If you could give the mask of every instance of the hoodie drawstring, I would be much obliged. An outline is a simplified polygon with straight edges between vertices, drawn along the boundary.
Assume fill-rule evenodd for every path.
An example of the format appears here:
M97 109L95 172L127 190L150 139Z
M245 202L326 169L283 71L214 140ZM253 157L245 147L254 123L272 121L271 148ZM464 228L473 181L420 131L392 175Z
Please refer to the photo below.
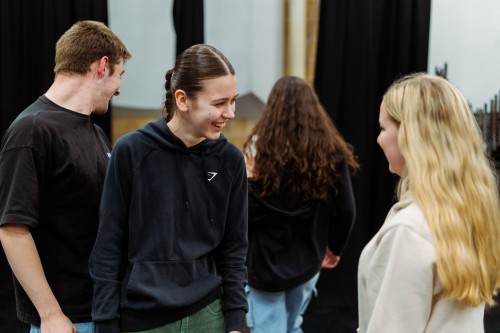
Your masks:
M212 227L214 226L212 217L211 213L210 202L210 195L209 184L208 173L206 168L205 155L205 151L202 151L202 162L203 176L205 180L207 195L206 200L206 204L207 208L208 218Z
M210 193L209 186L208 173L206 169L205 155L205 151L202 151L202 176L205 181L207 195L206 198L206 204L208 215L208 220L213 228L214 225L211 212L210 203ZM184 170L180 163L179 153L179 149L177 141L175 143L176 159L176 163L179 170L181 174L183 185L183 195L185 207L187 211L189 208L189 202L186 190L187 186L186 177Z
M177 166L180 171L182 179L183 185L182 187L183 191L184 204L185 204L187 211L189 208L189 203L186 191L187 184L185 175L184 170L181 165L179 159L179 157L178 144L176 140L175 142L176 162Z
M175 148L175 162L176 166L179 170L182 184L181 196L184 204L186 210L190 210L190 190L187 186L187 181L191 175L186 169L182 159L185 153L191 158L191 148L186 147L183 143L181 139L176 136L170 129L165 119L161 118L154 122L137 131L148 137L160 147L171 153ZM214 176L209 176L206 167L206 152L210 153L221 148L227 140L222 133L218 140L206 140L200 144L193 152L197 157L201 156L202 160L202 175L206 188L206 203L208 218L211 225L214 226L210 202L210 187L208 183L212 180ZM198 191L203 189L196 189L193 191ZM199 168L197 159L197 167Z

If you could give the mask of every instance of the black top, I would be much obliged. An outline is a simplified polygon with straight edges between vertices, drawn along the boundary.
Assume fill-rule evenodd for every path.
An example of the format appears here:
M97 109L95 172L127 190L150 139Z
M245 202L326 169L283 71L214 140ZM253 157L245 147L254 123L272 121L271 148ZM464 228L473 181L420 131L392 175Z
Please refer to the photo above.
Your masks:
M98 224L98 206L111 146L104 133L88 116L59 107L43 95L19 115L9 128L3 137L0 159L0 224L17 223L28 225L31 230L42 264L48 282L65 315L74 322L91 321L92 282L88 270L88 260L96 236ZM20 320L32 324L39 324L40 320L37 311L16 279L15 284L18 316Z
M164 120L160 119L119 139L114 148L104 186L100 215L100 226L95 247L91 256L91 272L94 282L94 304L92 313L98 332L112 333L121 331L134 331L152 329L180 319L195 312L216 298L221 291L227 331L243 329L244 316L247 306L244 290L246 279L245 259L247 248L247 183L244 159L240 150L226 140L223 135L217 140L206 140L189 148L169 130Z
M320 269L327 245L334 254L340 256L346 245L353 226L355 215L355 204L352 189L350 175L346 162L343 158L337 165L339 175L336 184L336 191L332 189L327 202L317 201L304 201L301 195L285 191L267 196L261 197L261 184L255 181L251 182L249 197L249 247L247 259L249 285L253 288L271 292L284 291L297 286L311 279Z

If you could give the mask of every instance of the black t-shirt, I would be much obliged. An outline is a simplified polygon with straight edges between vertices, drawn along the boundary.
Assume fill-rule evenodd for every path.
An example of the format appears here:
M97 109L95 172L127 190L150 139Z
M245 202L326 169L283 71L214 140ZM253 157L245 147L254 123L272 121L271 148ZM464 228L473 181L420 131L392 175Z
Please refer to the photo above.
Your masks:
M0 225L11 223L25 224L29 226L38 250L47 280L64 313L74 322L91 321L92 285L88 270L88 261L97 233L99 200L111 149L109 141L102 130L92 122L88 116L62 108L42 96L19 115L6 132L3 138L0 156ZM15 280L17 311L20 320L33 324L39 324L39 317L36 310L19 283Z

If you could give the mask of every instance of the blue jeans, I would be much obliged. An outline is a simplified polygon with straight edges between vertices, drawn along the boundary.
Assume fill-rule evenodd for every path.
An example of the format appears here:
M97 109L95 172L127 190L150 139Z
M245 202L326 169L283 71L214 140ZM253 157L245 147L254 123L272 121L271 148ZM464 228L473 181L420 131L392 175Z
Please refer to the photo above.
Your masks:
M95 333L95 328L94 323L90 322L86 322L82 323L73 323L76 328L78 333ZM41 331L40 326L32 325L31 324L31 328L30 333L41 333Z
M319 272L315 276L308 281L294 288L280 292L267 292L255 289L249 286L246 287L249 306L249 311L247 314L247 325L251 330L252 333L302 333L301 326L303 320L302 316L306 309L312 297L316 292L316 283L319 277Z

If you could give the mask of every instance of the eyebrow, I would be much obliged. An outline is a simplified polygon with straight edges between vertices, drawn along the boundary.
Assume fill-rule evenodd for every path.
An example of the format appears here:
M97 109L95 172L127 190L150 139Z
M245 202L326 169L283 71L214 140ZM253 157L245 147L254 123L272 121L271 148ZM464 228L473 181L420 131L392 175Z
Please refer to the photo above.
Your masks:
M231 99L236 99L239 95L239 93L234 96L235 97L229 98L225 98L227 97L217 99L212 101L214 103L221 102L229 99L233 100Z

